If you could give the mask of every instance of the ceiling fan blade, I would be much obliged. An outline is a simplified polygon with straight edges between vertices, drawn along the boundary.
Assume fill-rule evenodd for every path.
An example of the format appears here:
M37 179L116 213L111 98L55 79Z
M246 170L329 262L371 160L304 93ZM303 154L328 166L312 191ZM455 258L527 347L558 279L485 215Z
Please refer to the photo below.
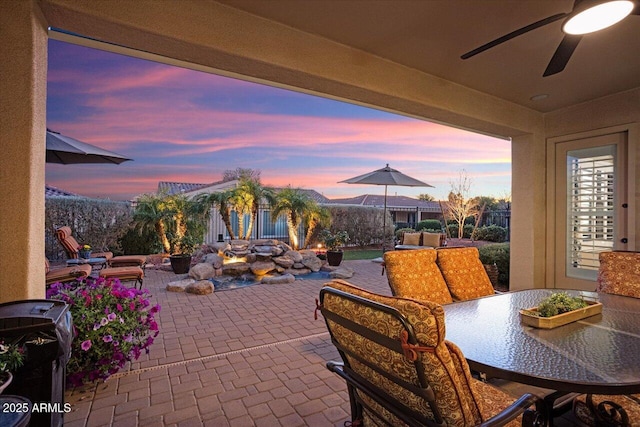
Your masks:
M553 15L536 22L528 25L505 35L468 52L462 55L460 59L467 59L478 54L498 45L523 34L561 19L569 15L568 13L561 13L559 14Z
M546 77L563 71L576 48L582 37L582 35L565 35L550 61L542 77Z

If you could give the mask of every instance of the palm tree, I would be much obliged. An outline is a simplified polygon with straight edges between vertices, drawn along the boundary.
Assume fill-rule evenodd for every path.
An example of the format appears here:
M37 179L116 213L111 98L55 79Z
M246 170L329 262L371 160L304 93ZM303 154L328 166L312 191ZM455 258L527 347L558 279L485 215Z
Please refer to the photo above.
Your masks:
M270 187L262 186L259 179L249 178L242 178L238 186L235 190L234 205L239 217L239 224L240 234L244 229L244 214L250 214L250 218L246 233L244 238L250 239L253 228L258 216L260 205L263 200L272 200L273 191Z
M306 194L299 189L294 189L289 186L275 194L272 200L272 219L275 221L279 215L286 214L287 225L289 237L289 243L296 251L299 247L298 226L305 217L317 207L317 203Z
M197 202L209 207L217 206L219 212L231 239L235 239L236 237L231 224L231 216L233 193L234 189L230 189L219 192L199 194L196 198Z
M144 230L154 230L159 239L165 253L170 253L171 247L170 242L167 236L166 221L170 219L170 214L167 209L165 201L166 195L145 194L139 198L133 216L135 223L135 227L141 235Z
M314 233L318 226L326 227L329 225L331 218L331 214L329 210L316 204L312 209L310 209L305 219L306 227L305 240L304 247L308 248L314 236Z

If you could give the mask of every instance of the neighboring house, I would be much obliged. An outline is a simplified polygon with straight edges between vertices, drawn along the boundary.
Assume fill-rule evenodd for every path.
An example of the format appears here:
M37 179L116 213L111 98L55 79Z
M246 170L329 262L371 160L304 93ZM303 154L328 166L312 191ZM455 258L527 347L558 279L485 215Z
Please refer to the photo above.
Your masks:
M78 194L66 191L49 185L45 185L45 198L52 197L85 197Z
M413 228L419 222L426 219L436 219L441 220L443 217L440 202L436 201L425 201L405 196L387 196L386 206L392 217L394 224L404 223ZM352 205L366 206L384 208L384 195L377 195L365 194L353 198L333 199L329 200L329 204Z

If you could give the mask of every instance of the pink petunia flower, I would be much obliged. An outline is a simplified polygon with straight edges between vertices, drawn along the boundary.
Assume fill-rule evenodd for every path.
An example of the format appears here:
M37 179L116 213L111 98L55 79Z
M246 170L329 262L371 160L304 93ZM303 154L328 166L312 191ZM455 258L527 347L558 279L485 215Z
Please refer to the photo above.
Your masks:
M81 348L83 351L87 351L92 347L92 343L91 340L86 340L81 343Z

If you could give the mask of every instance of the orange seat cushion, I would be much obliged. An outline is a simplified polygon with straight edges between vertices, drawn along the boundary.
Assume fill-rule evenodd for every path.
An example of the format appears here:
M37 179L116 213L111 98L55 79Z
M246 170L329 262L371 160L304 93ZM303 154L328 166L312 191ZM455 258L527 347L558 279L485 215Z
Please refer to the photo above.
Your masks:
M479 258L479 253L477 248L473 247L466 247L462 248L437 249L437 263L452 296L454 300L462 301L481 297L494 294L495 292L490 280L482 263Z
M119 267L105 268L99 271L99 277L110 278L117 278L121 280L141 280L144 276L144 272L140 267L134 266L130 266L126 267Z
M143 255L125 255L123 256L116 256L110 259L108 263L110 267L140 266L141 267L145 265L147 261L147 256Z
M453 300L446 283L436 263L437 252L433 249L420 249L416 250L390 251L384 254L385 269L391 290L395 296L414 299L421 301L429 301L441 304L447 304L453 302Z
M90 264L77 265L79 266L66 267L51 270L47 267L46 277L45 280L47 285L58 282L69 282L78 279L86 278L90 275L92 270Z

